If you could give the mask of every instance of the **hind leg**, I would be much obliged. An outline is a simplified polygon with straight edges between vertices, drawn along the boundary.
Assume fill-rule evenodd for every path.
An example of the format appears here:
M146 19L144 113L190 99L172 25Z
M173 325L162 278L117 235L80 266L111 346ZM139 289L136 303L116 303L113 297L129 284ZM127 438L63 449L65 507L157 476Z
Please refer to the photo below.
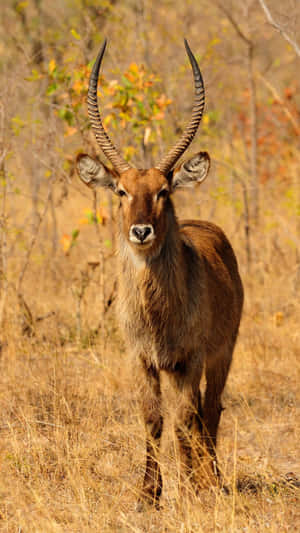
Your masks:
M212 461L212 467L215 474L219 475L217 464L216 450L218 429L222 410L221 396L225 386L232 359L234 343L231 345L223 349L214 357L208 357L206 364L206 382L207 380L203 412L203 435L207 451Z
M177 366L176 370L169 374L170 382L175 393L176 403L174 424L175 434L177 438L179 452L181 485L184 489L187 478L194 482L194 477L193 460L195 451L195 447L201 439L201 422L198 415L201 411L201 400L199 387L202 371L202 366L199 362L198 358L190 356L189 362Z

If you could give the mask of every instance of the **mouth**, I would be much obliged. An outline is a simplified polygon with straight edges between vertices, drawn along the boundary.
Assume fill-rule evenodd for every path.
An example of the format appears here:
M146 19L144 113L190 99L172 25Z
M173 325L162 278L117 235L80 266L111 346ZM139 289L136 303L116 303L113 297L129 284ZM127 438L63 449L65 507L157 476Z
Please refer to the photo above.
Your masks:
M136 239L130 239L130 243L134 245L137 248L142 248L146 249L151 247L155 238L151 238L144 241L134 240Z

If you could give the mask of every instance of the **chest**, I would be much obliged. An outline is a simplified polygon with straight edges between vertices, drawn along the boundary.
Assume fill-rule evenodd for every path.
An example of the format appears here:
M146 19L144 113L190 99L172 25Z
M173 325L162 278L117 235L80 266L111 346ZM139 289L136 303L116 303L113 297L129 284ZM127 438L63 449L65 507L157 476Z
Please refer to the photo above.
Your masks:
M200 343L202 334L200 300L201 296L198 290L187 283L181 283L169 272L169 280L161 279L145 274L141 280L138 275L121 280L119 291L118 312L120 323L131 352L143 357L160 369L166 369L172 367L178 362L184 360L186 353L192 351L194 345ZM197 291L198 296L194 298Z

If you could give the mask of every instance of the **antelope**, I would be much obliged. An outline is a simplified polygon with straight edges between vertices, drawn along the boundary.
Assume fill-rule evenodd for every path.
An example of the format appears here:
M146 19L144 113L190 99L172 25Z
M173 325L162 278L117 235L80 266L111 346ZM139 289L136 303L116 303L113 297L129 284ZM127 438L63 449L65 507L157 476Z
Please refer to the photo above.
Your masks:
M204 181L210 168L210 158L207 152L200 152L181 164L176 164L195 136L202 117L205 99L204 84L198 64L186 40L185 47L193 71L194 85L194 101L191 119L177 143L155 168L135 169L121 156L103 127L97 99L97 87L99 72L106 46L106 39L91 71L87 100L89 119L100 148L113 166L112 170L99 161L81 153L77 158L77 170L82 181L91 188L100 187L111 189L120 199L118 215L118 316L128 347L133 355L134 365L139 374L140 402L146 430L146 463L141 500L158 506L162 488L162 476L158 458L163 425L163 411L164 389L161 385L161 379L166 380L176 396L176 413L174 419L174 434L178 443L181 471L184 479L189 478L201 489L201 480L196 475L206 452L212 479L219 474L216 455L217 435L222 408L221 397L227 378L237 337L243 304L243 288L234 251L222 230L211 222L196 220L178 221L172 198L177 189L196 186ZM206 388L203 402L201 397L200 382L204 368L206 377Z

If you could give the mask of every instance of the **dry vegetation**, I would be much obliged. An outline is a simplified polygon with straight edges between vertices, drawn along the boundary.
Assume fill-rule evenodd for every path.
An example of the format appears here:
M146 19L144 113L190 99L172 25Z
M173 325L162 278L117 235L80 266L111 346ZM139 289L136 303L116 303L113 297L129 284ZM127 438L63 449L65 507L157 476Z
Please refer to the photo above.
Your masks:
M154 532L294 532L300 529L299 492L300 479L299 460L299 287L299 157L299 58L296 50L268 22L258 1L226 0L220 8L217 1L185 2L165 0L158 5L132 0L51 0L9 1L1 6L0 103L1 226L0 301L1 342L0 375L0 532ZM235 248L245 286L246 302L238 344L225 394L218 453L229 494L211 488L182 500L177 491L177 463L171 431L165 430L162 462L165 484L161 511L136 512L136 502L144 465L144 429L137 409L129 362L114 319L114 287L113 222L116 206L106 194L93 199L74 175L74 156L83 149L95 154L95 145L88 127L85 104L87 64L94 58L103 37L109 36L109 52L104 62L104 99L111 135L134 162L151 164L171 144L190 114L191 77L181 39L188 35L192 49L197 53L207 87L207 105L202 127L190 151L209 150L214 164L209 179L197 194L183 193L175 199L181 217L203 217L222 226ZM299 4L290 0L284 13L280 1L268 2L277 21L295 43L299 42ZM121 88L125 78L132 81L131 97ZM95 204L98 211L98 226L93 222ZM111 80L124 80L119 87Z

